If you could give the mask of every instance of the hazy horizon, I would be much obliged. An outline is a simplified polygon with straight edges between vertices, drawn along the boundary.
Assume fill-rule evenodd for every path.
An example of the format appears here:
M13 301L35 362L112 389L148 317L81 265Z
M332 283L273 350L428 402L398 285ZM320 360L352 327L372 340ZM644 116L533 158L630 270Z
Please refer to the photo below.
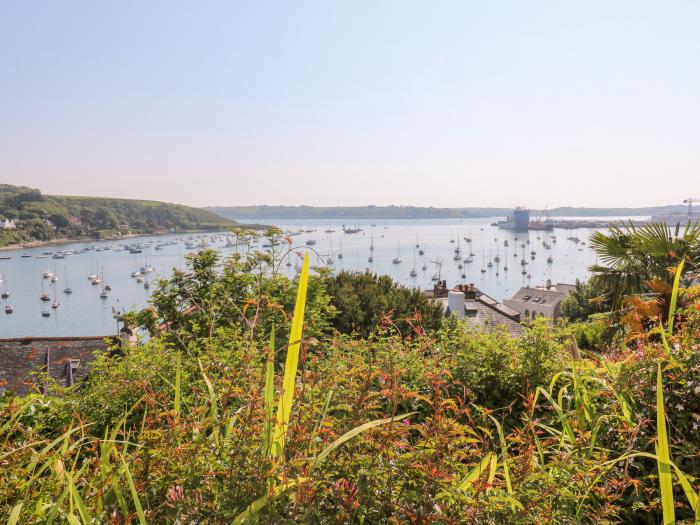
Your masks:
M37 187L46 193L159 200L198 206L274 205L344 206L387 205L450 207L639 207L680 204L685 197L700 197L700 69L700 4L688 1L656 2L521 3L364 1L344 4L305 1L292 3L154 2L93 3L83 0L64 3L5 2L0 10L0 66L5 74L0 87L0 182Z

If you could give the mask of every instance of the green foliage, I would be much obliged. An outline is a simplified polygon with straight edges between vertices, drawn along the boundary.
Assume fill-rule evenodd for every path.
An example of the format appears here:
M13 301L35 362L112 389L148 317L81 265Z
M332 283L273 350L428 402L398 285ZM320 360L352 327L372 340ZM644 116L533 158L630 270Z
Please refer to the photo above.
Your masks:
M39 190L8 185L0 185L0 218L19 218L18 230L0 238L0 244L36 240L49 240L62 237L100 236L133 233L150 233L166 231L205 230L223 229L233 226L234 222L204 210L180 205L151 201L103 198L43 195Z
M126 323L148 321L152 337L139 345L99 355L84 383L45 396L0 396L0 514L12 523L313 523L317 524L472 523L526 524L595 523L656 524L673 514L679 523L692 523L699 515L698 476L700 469L700 287L673 291L673 332L660 322L635 337L634 343L577 354L567 346L572 334L593 341L599 325L587 321L555 327L537 318L520 338L511 338L505 331L468 329L463 322L450 317L438 329L394 330L389 322L370 327L370 337L359 337L349 317L347 334L331 328L336 316L354 315L332 305L327 274L309 275L305 315L293 314L305 280L288 280L275 273L276 255L266 253L225 260L205 250L190 260L190 269L159 285L152 310L125 315ZM272 455L274 397L294 399L283 410L284 448ZM277 362L273 342L288 339L293 345L294 374Z
M438 329L443 319L443 309L425 297L420 290L407 288L399 285L387 276L381 276L367 272L341 272L327 280L326 286L333 305L338 313L333 322L335 328L344 333L356 332L364 338L379 328L385 328L393 324L404 336L415 332L415 327L421 325L424 329L433 330Z
M593 315L610 311L610 304L606 299L604 295L604 290L596 288L593 282L581 282L577 278L575 288L560 305L562 317L572 322L587 321Z
M593 274L591 281L594 288L601 291L613 309L621 309L627 296L649 293L657 294L666 305L670 299L676 267L683 259L687 262L682 275L692 276L697 269L697 263L700 259L700 226L688 224L682 230L678 224L673 231L662 223L650 223L638 228L631 225L611 228L608 234L598 232L592 235L590 241L602 263L590 267ZM687 277L680 282L686 286L690 283Z

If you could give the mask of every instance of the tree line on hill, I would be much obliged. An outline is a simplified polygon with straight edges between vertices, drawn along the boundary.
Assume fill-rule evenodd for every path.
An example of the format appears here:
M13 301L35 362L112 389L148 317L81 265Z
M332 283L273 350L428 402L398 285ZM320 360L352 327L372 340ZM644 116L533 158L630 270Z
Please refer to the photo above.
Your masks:
M122 199L44 195L40 190L21 186L0 185L0 219L16 220L16 230L0 231L0 245L35 240L44 241L59 238L103 237L129 233L153 233L166 231L211 230L234 226L234 222L204 210L181 205L152 201Z

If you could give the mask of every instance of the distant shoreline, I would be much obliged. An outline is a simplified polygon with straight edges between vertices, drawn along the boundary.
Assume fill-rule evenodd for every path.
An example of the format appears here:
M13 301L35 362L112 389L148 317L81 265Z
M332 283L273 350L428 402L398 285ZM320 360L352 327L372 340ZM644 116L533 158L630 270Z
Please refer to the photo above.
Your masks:
M122 235L118 237L101 238L91 237L69 238L60 238L44 241L29 241L0 247L0 251L7 251L31 249L49 246L58 246L68 244L84 242L117 242L126 239L137 237L145 237L169 235L196 233L204 233L209 232L214 233L227 230L221 230L187 230L171 232L167 231L151 233L133 233Z

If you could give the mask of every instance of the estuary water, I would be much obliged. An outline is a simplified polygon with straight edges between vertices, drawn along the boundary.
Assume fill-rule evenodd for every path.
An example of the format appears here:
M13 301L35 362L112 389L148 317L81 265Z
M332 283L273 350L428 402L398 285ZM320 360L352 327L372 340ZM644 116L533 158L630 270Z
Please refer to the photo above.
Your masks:
M294 251L280 266L282 272L292 277L299 265L297 253L310 252L312 264L329 266L335 270L369 270L390 276L401 284L425 289L432 288L434 276L446 279L449 287L461 283L471 283L499 301L510 297L522 286L544 285L547 281L571 283L589 278L589 267L596 262L596 255L587 242L593 229L560 229L519 233L502 230L492 225L497 219L380 220L343 221L339 220L273 221L289 234ZM110 335L118 331L114 313L145 307L158 279L172 275L173 269L185 267L185 255L206 246L217 249L224 255L249 249L264 250L262 239L250 247L236 246L233 236L214 234L148 236L117 241L96 241L0 251L0 289L10 294L0 304L0 337ZM100 275L104 282L95 285L87 277L92 274ZM139 278L131 276L140 269L149 270ZM360 230L354 233L344 233L342 224L347 228ZM43 277L46 272L52 272L58 280ZM4 313L5 305L11 305L13 313ZM112 288L101 297L105 284ZM48 295L49 301L40 301L42 294ZM71 294L64 294L65 287L73 289ZM415 264L416 277L410 276ZM60 304L52 309L54 301Z

